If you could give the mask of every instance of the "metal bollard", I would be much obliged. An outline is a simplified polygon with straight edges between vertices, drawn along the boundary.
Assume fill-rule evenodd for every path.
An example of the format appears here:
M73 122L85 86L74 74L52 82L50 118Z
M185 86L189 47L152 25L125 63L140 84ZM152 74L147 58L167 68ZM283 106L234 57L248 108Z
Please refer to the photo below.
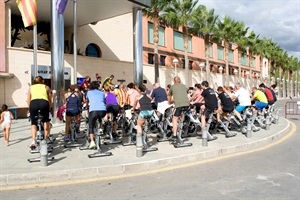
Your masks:
M279 122L279 110L276 110L275 113L275 124L278 124Z
M203 147L207 147L208 146L207 133L207 128L205 127L203 128L202 129L202 145Z
M143 147L142 136L141 134L137 134L136 139L136 156L138 157L142 157L143 155Z
M270 124L271 124L270 120L270 116L268 115L267 114L266 121L266 128L265 126L266 130L270 130Z
M247 130L246 137L249 138L251 137L252 131L252 120L250 117L247 121Z
M41 159L40 161L42 166L47 166L48 164L48 150L46 141L45 139L41 141L40 146L40 153Z

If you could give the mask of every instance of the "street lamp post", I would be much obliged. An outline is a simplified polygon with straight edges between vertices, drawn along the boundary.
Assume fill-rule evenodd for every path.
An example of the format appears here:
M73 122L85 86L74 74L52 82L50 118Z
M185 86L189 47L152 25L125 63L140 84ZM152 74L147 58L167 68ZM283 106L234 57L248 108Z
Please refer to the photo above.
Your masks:
M256 76L256 88L258 85L258 80L260 76L257 72L255 76Z
M233 71L235 79L233 80L236 82L238 71L237 69L233 69L235 70Z
M203 72L203 68L205 67L205 63L200 63L199 66L201 71L201 75L202 81L204 79Z
M221 75L222 79L222 85L224 85L223 73L223 69L225 69L221 66L219 66L218 70Z
M173 59L173 63L175 67L175 76L177 76L177 69L178 59L174 58L176 59Z

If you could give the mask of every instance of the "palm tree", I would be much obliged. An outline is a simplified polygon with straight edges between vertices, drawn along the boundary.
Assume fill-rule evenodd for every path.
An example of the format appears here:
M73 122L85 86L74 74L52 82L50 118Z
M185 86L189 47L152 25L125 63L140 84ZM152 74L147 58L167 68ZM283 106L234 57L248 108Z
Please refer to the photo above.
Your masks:
M166 20L167 24L171 26L172 28L177 29L182 28L183 37L184 45L185 70L185 84L189 86L189 72L188 65L189 67L188 52L188 36L189 32L188 28L190 27L192 14L193 16L194 9L198 2L198 0L171 0L170 2L165 9L164 12L161 16Z
M263 62L262 59L264 58L268 58L266 59L271 60L271 53L273 45L273 43L271 39L263 38L258 40L259 46L260 53L259 51L260 57L260 61L261 75L262 73L263 66ZM268 62L267 71L268 69L267 74L269 77L270 78L271 76L275 76L275 75L274 71L271 71L270 64L272 62Z
M247 36L248 44L247 46L248 50L248 58L249 56L248 62L250 78L254 78L252 76L252 68L253 68L252 64L252 60L253 56L258 55L259 53L258 47L259 49L258 41L258 37L260 37L253 32L255 31L251 31L248 37Z
M169 2L168 0L152 0L151 5L151 7L144 9L143 12L148 18L152 19L153 23L154 30L153 33L154 53L154 59L155 77L155 82L159 82L159 71L158 52L159 34L159 30L161 18L160 19L159 13L164 10L164 9Z
M288 76L287 80L288 78L290 88L289 88L288 92L290 97L294 96L293 95L293 84L295 79L294 78L293 73L297 70L297 66L298 60L296 57L292 56L291 55L288 59L287 68L288 72Z
M19 15L12 14L11 17L11 47L13 47L16 41L17 40L21 40L20 36L19 38L20 32L18 31L25 31L25 29L22 19L23 18Z
M216 24L216 31L215 33L216 37L222 39L224 43L225 60L226 66L225 70L226 74L226 77L225 84L228 84L227 78L229 75L228 53L229 48L229 44L234 41L238 32L237 30L240 30L240 23L235 21L229 17L225 16L223 20L221 20L219 19Z
M189 32L193 34L203 38L204 39L205 47L206 67L206 74L208 74L210 70L209 65L209 46L211 43L216 41L216 39L214 36L215 29L216 25L216 22L218 18L219 17L214 14L214 9L207 11L206 7L203 5L199 5L195 10L191 18L191 27L189 28Z
M241 77L241 58L242 54L246 54L247 52L247 43L248 41L246 35L248 31L249 28L247 27L246 29L244 23L240 22L238 23L240 23L239 28L239 29L235 38L233 38L234 41L237 45L236 49L238 50L238 72L239 80Z

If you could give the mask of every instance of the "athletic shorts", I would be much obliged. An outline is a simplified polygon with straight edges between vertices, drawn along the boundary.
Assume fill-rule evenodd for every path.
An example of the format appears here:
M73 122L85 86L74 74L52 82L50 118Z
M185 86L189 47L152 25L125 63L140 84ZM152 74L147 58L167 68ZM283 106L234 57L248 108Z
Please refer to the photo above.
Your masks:
M173 116L179 117L181 114L183 110L188 108L188 106L183 106L185 107L181 107L175 108Z
M256 100L255 105L258 109L259 110L261 110L267 106L267 103L257 101Z
M105 117L106 113L106 111L104 110L100 110L102 111L93 111L89 112L89 131L90 135L91 133L95 134L94 131L94 129L96 125L96 122L98 119L99 123L102 123L102 118Z
M240 113L247 107L245 106L237 105L239 106L236 106L235 110Z
M113 115L113 121L117 121L117 117L119 113L120 109L119 105L107 105L107 113L112 113Z
M148 118L152 116L154 111L152 110L143 110L139 112L139 117L143 119L144 119Z
M29 108L31 123L31 125L37 125L37 122L36 117L38 116L38 112L40 109L40 113L43 118L42 117L42 122L48 122L50 121L49 114L49 102L43 99L35 99L30 102Z

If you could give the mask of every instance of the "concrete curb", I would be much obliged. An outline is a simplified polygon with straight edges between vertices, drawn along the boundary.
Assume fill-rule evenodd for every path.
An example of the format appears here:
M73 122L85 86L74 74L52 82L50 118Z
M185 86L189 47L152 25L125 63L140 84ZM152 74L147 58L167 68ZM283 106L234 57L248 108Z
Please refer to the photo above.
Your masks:
M274 134L265 138L259 140L246 143L240 145L230 146L223 148L196 153L192 154L166 158L134 163L105 166L101 166L77 169L64 170L47 172L26 173L22 174L8 174L0 176L0 182L2 187L8 186L19 185L33 184L79 180L87 179L122 175L126 174L148 172L172 166L181 165L195 162L204 161L209 158L218 157L251 150L259 148L272 143L278 140L285 135L291 130L291 122L286 119L282 118L279 120L284 120L287 122L287 126L285 128Z

